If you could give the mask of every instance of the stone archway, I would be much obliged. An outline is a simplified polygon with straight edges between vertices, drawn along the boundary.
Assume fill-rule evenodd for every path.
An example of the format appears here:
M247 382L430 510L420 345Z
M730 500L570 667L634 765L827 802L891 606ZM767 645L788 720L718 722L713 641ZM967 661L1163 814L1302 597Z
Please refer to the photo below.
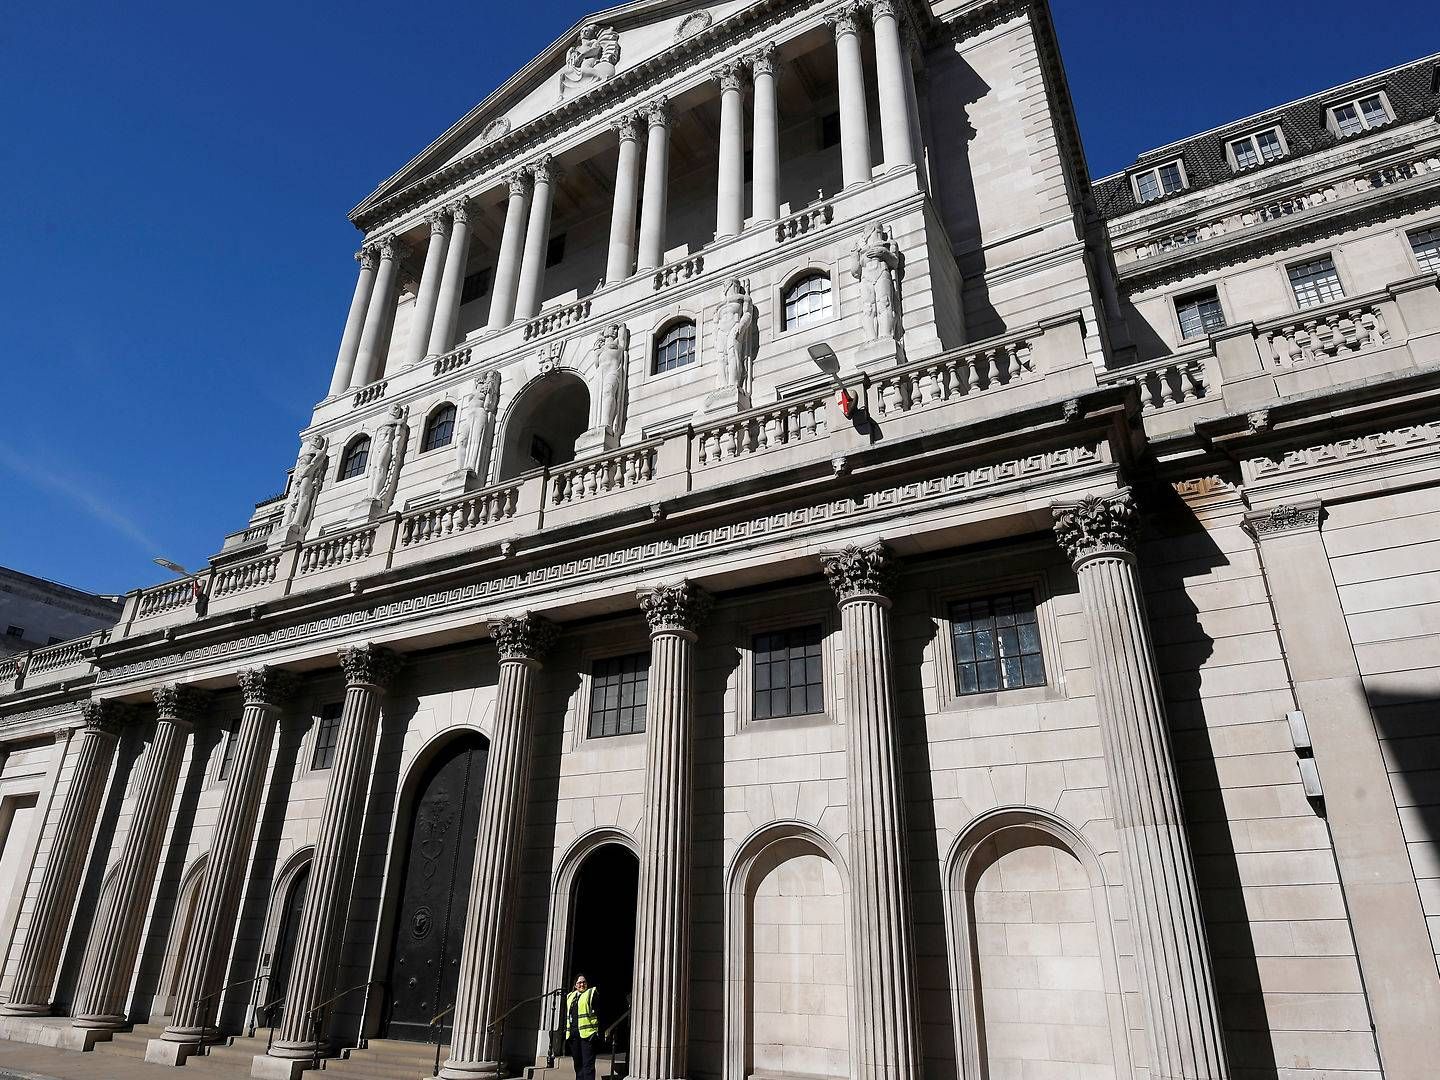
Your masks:
M193 928L194 915L205 876L205 870L209 858L208 853L200 856L185 874L177 894L174 917L164 958L164 964L158 989L152 1003L151 1017L172 1016L183 961L188 950Z
M575 458L575 443L590 425L590 393L583 379L572 371L560 370L535 378L522 390L511 406L505 419L501 438L497 480L504 480L538 468L567 463Z

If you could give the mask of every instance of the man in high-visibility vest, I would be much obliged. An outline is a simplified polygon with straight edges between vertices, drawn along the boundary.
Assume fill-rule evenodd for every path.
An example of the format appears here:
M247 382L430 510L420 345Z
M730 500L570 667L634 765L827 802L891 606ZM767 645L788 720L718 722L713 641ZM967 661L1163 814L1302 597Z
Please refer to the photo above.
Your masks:
M588 985L585 975L578 973L572 990L566 997L566 1041L574 1063L576 1080L595 1080L595 1062L599 1039L599 1024L594 1005L596 989Z

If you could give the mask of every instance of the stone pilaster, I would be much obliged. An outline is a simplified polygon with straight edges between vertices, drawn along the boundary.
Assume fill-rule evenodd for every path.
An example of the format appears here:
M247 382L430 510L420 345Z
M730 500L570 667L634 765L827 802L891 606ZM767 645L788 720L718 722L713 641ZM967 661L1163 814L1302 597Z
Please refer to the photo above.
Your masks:
M693 790L694 653L697 629L710 610L711 597L692 582L683 581L640 591L639 601L650 628L652 647L646 715L647 750L636 925L630 1049L631 1074L641 1080L674 1080L687 1075L690 948L690 879Z
M451 219L444 211L428 213L426 220L429 226L429 239L403 362L405 367L413 366L425 358L438 307L446 254L451 228Z
M843 185L847 187L868 181L872 178L871 151L866 100L864 68L860 37L861 29L860 5L854 3L845 4L826 18L836 38Z
M533 318L539 311L543 295L555 187L562 173L549 154L532 166L533 190L517 293L515 317L521 320Z
M123 845L111 904L100 911L92 931L97 944L96 960L87 983L77 993L73 1010L75 1027L111 1031L126 1025L129 991L153 887L188 736L198 715L207 705L207 695L188 686L171 684L156 688L153 693L158 715L154 735L140 767L130 826Z
M669 98L662 96L648 105L644 111L647 124L647 146L644 170L644 193L640 227L637 270L641 272L657 269L664 264L668 202L669 158L671 118Z
M239 672L244 699L243 715L234 737L237 741L211 849L194 912L187 951L182 958L173 1019L160 1039L150 1041L145 1059L158 1064L180 1064L204 1042L217 1034L213 1026L220 1000L214 996L224 985L226 965L234 938L244 878L256 826L276 721L292 685L288 676L274 668L263 667Z
M635 269L637 205L640 187L640 117L633 113L619 118L613 126L618 138L619 151L613 200L605 282L612 284L628 279Z
M363 326L374 286L376 253L374 247L365 247L356 253L355 258L360 267L355 289L345 325L328 396L333 397L343 394L351 384Z
M848 844L851 877L851 940L859 1014L851 1020L858 1033L859 1059L850 1069L856 1080L919 1080L921 1070L911 903L907 866L904 799L895 710L890 608L899 568L882 543L854 546L822 556L822 567L840 606L845 664L845 721L847 729Z
M111 700L92 700L80 704L83 726L72 736L74 760L68 790L55 825L54 838L38 888L29 929L17 960L14 987L10 1001L0 1009L5 1016L48 1015L51 1011L51 993L57 973L65 936L74 908L118 736L128 714L128 708Z
M379 243L379 265L362 330L351 385L351 389L366 386L382 377L386 355L387 337L393 318L399 265L406 251L397 238L387 237Z
M530 211L533 181L530 171L520 169L506 177L509 194L500 250L497 259L487 328L492 331L506 328L514 318L521 267L521 258Z
M1076 573L1088 623L1104 751L1116 822L1125 863L1135 951L1145 1009L1150 1056L1149 1075L1157 1080L1218 1080L1228 1075L1209 952L1174 767L1167 720L1136 568L1133 533L1136 511L1129 491L1107 497L1089 496L1079 503L1055 508L1055 532Z
M467 201L463 198L450 209L451 231L446 248L445 261L435 315L430 327L430 334L426 349L426 356L441 356L454 347L468 261L470 237L470 209Z
M753 91L753 169L752 192L753 216L757 222L773 221L779 218L779 130L775 62L776 45L768 42L749 58Z
M298 1068L319 1049L323 1053L327 1049L323 1025L318 1032L310 1014L333 993L338 951L354 879L366 791L372 769L382 698L402 662L394 652L379 646L365 645L342 649L338 657L346 679L345 700L313 858L309 885L292 960L283 1019L268 1054L255 1057L254 1076L297 1076Z
M714 76L721 92L717 185L717 215L716 238L738 235L744 228L744 65L736 63L722 67Z
M467 911L450 1057L439 1075L450 1080L498 1077L500 1050L488 1028L508 1008L509 956L530 773L534 679L559 630L543 617L527 612L493 621L490 630L500 658L494 726L480 808L476 852Z

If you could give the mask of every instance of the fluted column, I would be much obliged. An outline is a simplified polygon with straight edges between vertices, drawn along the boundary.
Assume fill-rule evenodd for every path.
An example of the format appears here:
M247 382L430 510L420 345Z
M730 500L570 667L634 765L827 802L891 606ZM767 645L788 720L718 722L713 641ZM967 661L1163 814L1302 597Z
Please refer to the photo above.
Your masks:
M291 686L289 677L272 667L240 671L239 679L244 699L243 715L235 735L236 747L207 863L194 910L186 953L182 956L172 1024L147 1049L146 1059L160 1064L178 1064L215 1033L213 1025L220 1002L213 995L223 987L230 948L235 936L238 911L277 719Z
M913 81L906 52L903 47L896 0L872 0L870 8L875 46L879 108L885 165L887 169L908 167L915 163L910 100L913 94L905 85Z
M65 936L75 904L117 740L129 710L115 701L94 700L81 703L83 725L74 736L74 763L66 796L56 821L53 841L40 881L27 934L17 959L11 1000L0 1009L4 1015L48 1015L51 1011L51 993L58 971Z
M1149 1074L1155 1080L1217 1080L1228 1075L1207 942L1174 768L1167 721L1136 568L1133 533L1135 507L1128 491L1105 498L1090 496L1078 504L1055 508L1055 531L1060 545L1074 564L1088 623L1104 751L1115 819L1125 862L1132 933L1144 1004L1150 1053Z
M92 932L97 943L96 960L88 981L77 993L73 1009L75 1028L116 1029L126 1024L129 990L163 844L187 740L197 716L206 703L205 694L187 686L171 684L156 688L153 693L158 715L154 735L141 766L133 804L133 812L116 873L111 903L99 912Z
M436 211L427 215L430 233L412 320L403 361L405 367L413 366L425 358L437 311L448 239L451 229L450 219L444 212Z
M663 96L648 105L644 111L648 129L644 181L644 193L640 231L637 270L643 272L656 269L663 265L666 241L666 225L668 209L669 151L671 117L669 99Z
M865 78L860 39L860 5L852 3L826 17L836 37L843 183L845 187L869 181L872 177L871 154L865 87Z
M374 247L364 247L354 255L360 267L355 289L345 325L329 392L330 397L341 395L350 387L359 348L362 331L375 281L376 251Z
M775 221L779 216L779 123L774 60L776 49L775 43L767 43L749 58L753 89L753 166L752 189L753 218L758 222Z
M530 210L533 181L529 171L521 168L506 177L509 194L500 250L497 260L487 329L498 330L508 326L514 317L520 276L521 254Z
M744 227L744 120L743 65L735 63L721 68L714 76L721 89L721 107L718 154L717 217L716 238L738 235Z
M312 860L309 885L293 955L282 1022L268 1055L278 1059L303 1059L327 1048L323 1026L317 1031L309 1014L334 992L337 958L355 873L366 791L374 760L376 737L384 691L400 666L400 658L389 650L371 644L342 649L338 657L346 678L346 692L336 746ZM254 1075L276 1075L259 1054Z
M438 356L449 352L455 345L469 254L470 231L469 226L470 209L467 200L462 199L450 209L451 229L435 314L431 327L425 356Z
M851 1075L859 1080L918 1080L921 1073L911 902L907 865L904 799L895 710L890 607L898 569L889 549L879 543L822 555L822 567L840 606L846 678L845 721L847 730L848 846L851 877L851 945L860 1014L850 1021L858 1034L859 1061L851 1064Z
M380 261L361 336L355 368L351 383L351 389L365 386L379 379L383 373L387 332L392 320L399 263L404 255L405 249L394 236L383 239L379 246Z
M618 118L612 125L618 136L619 148L613 201L606 275L606 283L613 284L627 279L634 273L636 248L636 215L640 184L640 117L634 113Z
M522 320L532 318L538 313L542 299L549 242L555 183L559 180L560 170L547 154L532 168L534 187L517 292L515 318Z
M466 916L450 1058L439 1075L449 1080L499 1076L501 1049L487 1028L506 1011L510 949L530 775L534 679L559 630L543 617L528 612L496 620L490 628L500 659L494 725L480 807L476 852Z
M651 660L646 718L647 750L635 941L635 970L632 999L631 1073L639 1080L674 1080L687 1075L690 948L690 877L693 792L694 654L696 631L711 607L711 597L692 582L684 581L639 592L639 601L651 631Z

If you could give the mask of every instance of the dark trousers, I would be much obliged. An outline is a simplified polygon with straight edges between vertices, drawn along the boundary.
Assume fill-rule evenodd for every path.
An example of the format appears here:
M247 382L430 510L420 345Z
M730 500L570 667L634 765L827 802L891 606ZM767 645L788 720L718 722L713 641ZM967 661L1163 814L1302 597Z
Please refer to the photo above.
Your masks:
M589 1038L581 1038L577 1035L570 1038L569 1043L570 1052L575 1066L576 1080L595 1080L595 1064L598 1041L598 1036L593 1036Z

